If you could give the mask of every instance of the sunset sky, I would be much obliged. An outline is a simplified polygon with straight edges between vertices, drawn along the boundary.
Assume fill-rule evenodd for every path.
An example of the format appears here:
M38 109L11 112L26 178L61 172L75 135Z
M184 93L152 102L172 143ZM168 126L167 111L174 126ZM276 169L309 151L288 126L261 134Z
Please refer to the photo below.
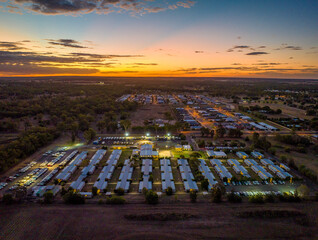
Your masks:
M95 76L168 76L207 77L269 77L292 78L318 78L318 1L295 0L180 0L33 0L0 0L0 76L90 75Z

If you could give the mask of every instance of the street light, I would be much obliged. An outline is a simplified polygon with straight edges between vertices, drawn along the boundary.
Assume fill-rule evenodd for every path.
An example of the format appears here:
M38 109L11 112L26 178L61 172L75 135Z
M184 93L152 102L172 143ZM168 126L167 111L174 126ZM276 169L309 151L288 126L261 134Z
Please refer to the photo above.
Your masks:
M128 137L129 135L129 133L125 133L125 136Z
M146 133L146 135L148 138L150 134L148 133Z
M170 133L166 134L169 136L167 137L170 137Z

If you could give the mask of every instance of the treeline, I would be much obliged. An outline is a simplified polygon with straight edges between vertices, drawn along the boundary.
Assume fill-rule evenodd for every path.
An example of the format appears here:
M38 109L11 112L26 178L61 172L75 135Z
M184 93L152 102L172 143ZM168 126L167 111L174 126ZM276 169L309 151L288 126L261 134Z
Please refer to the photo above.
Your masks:
M45 128L41 127L37 127L29 130L20 135L18 139L12 142L7 145L1 146L0 151L0 173L8 169L18 163L24 158L29 156L35 152L40 148L46 145L51 142L59 136L59 133L54 129Z
M310 144L310 140L308 138L299 136L300 135L283 135L277 134L275 137L276 140L283 143L292 145L296 145L309 146Z

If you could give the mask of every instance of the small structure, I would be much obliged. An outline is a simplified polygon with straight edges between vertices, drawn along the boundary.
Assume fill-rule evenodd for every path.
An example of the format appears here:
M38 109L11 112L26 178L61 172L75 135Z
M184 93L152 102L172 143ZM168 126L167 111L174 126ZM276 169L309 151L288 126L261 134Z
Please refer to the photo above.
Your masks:
M264 155L259 152L255 151L254 151L250 153L252 154L251 155L255 158L261 159L264 158Z
M227 158L227 154L225 152L221 151L218 151L208 150L206 151L208 156L212 158Z
M182 146L179 144L178 143L175 147L175 150L178 151L182 151Z
M192 149L190 145L184 145L182 146L183 150L187 151L191 151Z
M249 178L251 177L246 169L235 159L228 159L227 162L233 169L236 173L237 174L239 174L245 177Z
M252 159L245 159L244 162L246 165L250 166L253 171L263 180L271 179L269 180L272 181L273 176L268 172L254 160Z
M232 175L222 163L219 159L213 159L209 161L211 162L211 164L214 168L218 174L220 178L224 181L225 177L229 183L232 177Z
M153 146L150 144L143 144L142 146L141 144L140 151L140 157L143 158L151 158L158 159L159 157L159 152L153 150Z
M247 154L244 152L236 152L236 154L240 159L244 159L248 158L248 154Z

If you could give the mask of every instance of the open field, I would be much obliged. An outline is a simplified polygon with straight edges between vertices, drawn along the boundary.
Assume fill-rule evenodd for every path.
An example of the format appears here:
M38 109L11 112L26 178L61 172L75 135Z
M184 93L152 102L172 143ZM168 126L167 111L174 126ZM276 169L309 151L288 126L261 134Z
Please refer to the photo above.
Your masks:
M149 206L142 204L129 204L122 206L93 205L73 206L58 205L44 206L32 205L0 206L1 215L0 222L0 238L8 240L28 239L61 239L65 240L94 239L171 239L175 240L182 239L316 239L318 235L317 216L318 204L313 202L294 204L285 204L279 203L262 205L262 206L245 203L237 205L233 204L224 204L201 203L192 204L188 203L168 204L160 204L156 206ZM297 217L238 217L247 212L254 212L257 210L261 211L268 210L275 212L284 211L292 215L302 215Z
M165 119L165 117L164 113L167 112L171 112L171 109L169 105L154 105L148 106L150 105L144 105L131 114L130 119L133 127L134 126L143 126L145 120L154 119ZM170 122L173 123L173 121Z
M267 138L269 139L276 150L276 156L285 155L288 159L292 158L294 159L297 166L304 164L302 165L304 165L313 171L317 174L318 174L318 155L313 152L309 150L308 151L307 153L301 153L294 151L289 152L289 153L285 151L285 147L289 147L289 148L293 149L293 146L289 145L277 141L272 137Z
M274 115L264 114L270 117L276 117L274 118L285 117L286 117L287 114L290 117L306 119L310 119L314 118L312 116L308 116L306 115L306 111L298 108L290 107L281 103L266 103L262 102L260 103L255 103L247 104L243 104L244 107L249 106L253 106L258 105L262 107L267 106L274 110L280 109L282 110L282 114L280 115Z

